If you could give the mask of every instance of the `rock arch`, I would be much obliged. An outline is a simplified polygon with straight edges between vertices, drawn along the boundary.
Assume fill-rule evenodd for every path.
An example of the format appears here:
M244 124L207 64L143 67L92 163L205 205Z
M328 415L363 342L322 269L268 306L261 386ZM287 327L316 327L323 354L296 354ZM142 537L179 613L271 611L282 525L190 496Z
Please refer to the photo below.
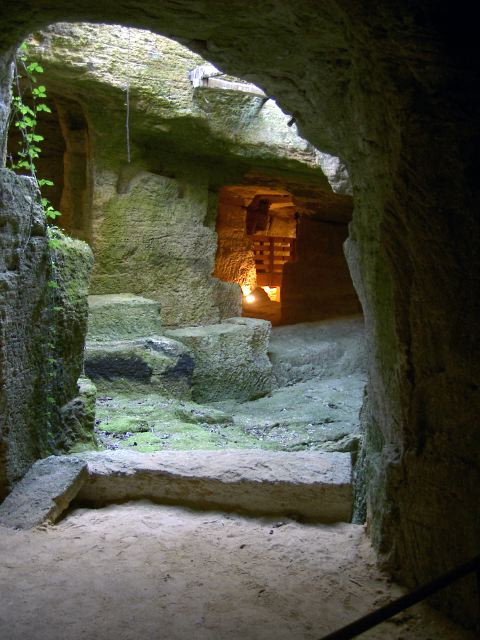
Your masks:
M0 65L0 137L4 138L9 86L8 62L13 48L27 32L59 20L113 22L146 28L180 39L216 65L260 85L294 116L304 136L319 148L341 157L346 162L353 181L355 208L347 249L349 265L364 308L370 352L368 393L363 415L366 428L366 463L364 468L370 531L376 545L397 573L410 584L424 580L478 552L480 525L478 512L479 358L478 324L480 256L477 243L479 232L477 165L479 131L478 106L478 62L469 47L475 40L469 24L477 23L463 12L452 17L439 2L379 2L373 7L359 1L331 0L319 4L310 0L265 2L180 0L164 2L82 2L73 6L65 0L25 0L13 9L6 5L1 16ZM473 581L442 595L442 603L459 619L473 624L480 617Z

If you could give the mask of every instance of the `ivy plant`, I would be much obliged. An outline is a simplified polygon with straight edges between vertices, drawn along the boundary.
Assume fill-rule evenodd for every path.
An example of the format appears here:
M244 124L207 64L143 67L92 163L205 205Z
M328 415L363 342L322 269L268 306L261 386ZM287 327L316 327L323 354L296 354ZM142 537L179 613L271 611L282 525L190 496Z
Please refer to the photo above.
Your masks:
M47 94L45 85L38 83L37 76L44 73L43 67L36 61L29 60L28 44L23 43L18 50L14 66L14 79L12 105L12 116L15 122L15 127L20 131L19 149L15 157L11 157L11 168L17 171L29 173L35 180L39 188L53 186L53 181L47 178L38 178L35 160L39 158L41 153L40 145L45 138L36 131L38 118L41 113L51 113L51 109L46 102ZM42 197L41 201L45 217L50 221L61 215L46 197Z
M36 160L41 156L41 144L45 138L37 132L37 122L42 113L52 113L47 103L47 91L45 85L38 83L38 76L44 73L43 65L29 59L28 45L24 42L19 48L15 61L12 94L12 109L11 116L15 126L20 133L19 148L16 154L10 157L11 168L17 172L30 175L36 183L39 191L43 188L53 186L54 182L47 178L39 178L37 174ZM46 409L48 432L42 446L45 454L56 450L54 431L54 415L59 414L55 395L61 364L55 354L57 323L52 315L47 321L48 337L46 344L46 364L47 374L45 399L47 404ZM42 195L40 200L47 223L50 274L47 283L47 312L54 314L62 310L58 303L58 277L56 259L56 250L60 245L61 230L52 223L61 215L47 198Z

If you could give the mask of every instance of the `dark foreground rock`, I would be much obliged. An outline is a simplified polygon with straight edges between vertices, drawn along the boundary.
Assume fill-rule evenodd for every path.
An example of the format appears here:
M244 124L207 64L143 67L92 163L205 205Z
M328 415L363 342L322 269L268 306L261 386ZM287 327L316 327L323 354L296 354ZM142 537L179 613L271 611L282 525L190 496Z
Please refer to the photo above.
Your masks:
M19 529L29 529L47 522L54 522L67 507L87 478L87 464L78 458L52 456L34 464L33 466L0 506L0 526Z

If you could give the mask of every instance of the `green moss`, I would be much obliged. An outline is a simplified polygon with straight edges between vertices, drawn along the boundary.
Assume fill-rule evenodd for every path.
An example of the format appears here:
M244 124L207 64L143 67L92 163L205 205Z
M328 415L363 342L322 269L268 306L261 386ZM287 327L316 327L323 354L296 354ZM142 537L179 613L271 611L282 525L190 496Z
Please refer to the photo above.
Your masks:
M122 448L135 448L139 451L154 451L164 449L186 450L191 449L243 448L256 448L281 449L277 443L263 442L255 435L251 435L241 427L234 424L232 416L210 406L153 395L144 395L124 392L115 392L110 396L100 397L97 407L99 438L104 445ZM132 434L125 438L125 434Z
M85 242L69 237L58 230L54 232L56 241L55 259L60 268L58 270L59 284L69 303L73 305L82 304L86 304L91 271L93 266L93 255L89 246Z
M138 432L145 432L150 430L149 426L147 422L140 418L128 416L115 416L115 417L105 420L103 425L106 431L119 433Z

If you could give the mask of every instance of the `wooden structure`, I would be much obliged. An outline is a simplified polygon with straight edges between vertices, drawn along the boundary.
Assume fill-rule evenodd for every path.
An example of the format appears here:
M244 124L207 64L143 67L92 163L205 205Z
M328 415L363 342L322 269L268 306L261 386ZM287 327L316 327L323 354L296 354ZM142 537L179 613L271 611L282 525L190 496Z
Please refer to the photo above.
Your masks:
M257 280L257 285L261 287L267 286L272 287L280 287L282 283L283 267L285 263L294 259L295 243L295 238L289 237L279 237L256 235L250 237L255 260Z

